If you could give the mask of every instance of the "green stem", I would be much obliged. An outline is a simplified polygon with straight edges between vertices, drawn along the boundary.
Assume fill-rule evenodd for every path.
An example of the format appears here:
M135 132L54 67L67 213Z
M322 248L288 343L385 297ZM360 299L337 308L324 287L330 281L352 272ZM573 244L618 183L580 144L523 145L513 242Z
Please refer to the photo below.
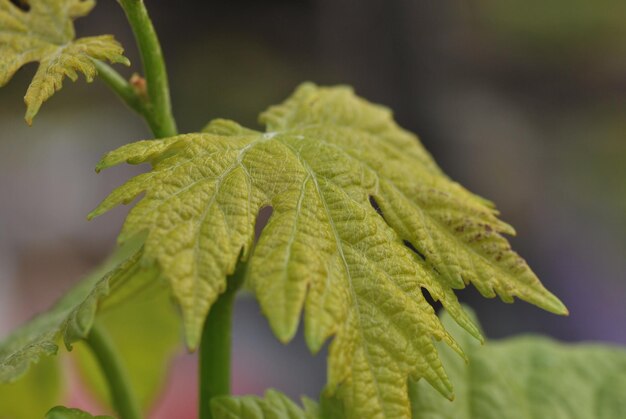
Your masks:
M232 316L235 296L238 289L242 284L245 271L245 264L240 262L234 274L227 279L227 289L212 306L204 324L199 353L199 419L213 419L210 409L210 401L213 397L230 394L231 329L232 323Z
M120 358L106 332L95 322L86 341L92 350L97 359L108 385L111 395L112 402L121 419L141 419L142 415L137 401L134 395Z
M150 19L143 0L118 0L126 15L134 34L139 50L146 79L149 102L149 110L152 116L155 127L151 126L155 135L159 138L177 135L176 123L172 113L167 73L159 41L157 35Z
M146 121L153 132L157 129L157 125L149 109L147 102L140 97L130 83L109 65L99 60L93 60L94 63L98 71L98 75L130 108L142 116Z
M98 76L133 110L143 117L146 122L155 136L160 137L158 133L160 129L160 124L152 110L151 106L147 101L147 97L145 98L139 95L135 88L114 69L104 62L97 60L93 60L98 72Z

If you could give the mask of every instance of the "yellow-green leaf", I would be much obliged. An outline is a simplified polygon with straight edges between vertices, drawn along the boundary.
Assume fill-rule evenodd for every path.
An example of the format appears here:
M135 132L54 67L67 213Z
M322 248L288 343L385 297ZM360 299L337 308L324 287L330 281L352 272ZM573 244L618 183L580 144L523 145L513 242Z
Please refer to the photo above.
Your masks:
M562 303L544 288L523 260L515 253L501 233L513 233L512 228L498 219L491 203L472 194L445 176L414 135L397 126L388 109L364 101L346 87L322 88L305 83L286 102L261 114L267 132L257 132L224 120L213 121L203 132L129 144L104 156L97 170L123 163L152 163L153 171L135 177L114 192L89 216L93 217L145 193L127 217L119 240L147 231L143 260L146 265L156 264L168 280L181 307L189 346L196 347L207 312L226 286L226 276L232 273L239 258L248 259L247 280L278 338L285 343L294 336L303 310L307 344L316 352L330 336L335 336L329 348L327 393L340 395L349 417L397 418L410 417L407 379L422 377L443 394L452 398L452 389L432 340L441 340L461 352L422 294L422 287L439 300L459 323L477 338L481 335L459 305L453 290L471 283L486 296L511 301L516 296L556 313L567 313ZM259 209L272 206L273 214L254 247L254 229ZM371 205L374 201L382 210L382 215Z
M29 10L22 10L8 0L0 0L0 87L8 83L16 71L26 64L32 62L39 62L39 66L24 98L27 108L25 119L30 124L44 102L62 87L62 81L66 76L75 81L79 72L83 73L90 83L97 73L93 59L104 60L114 63L130 64L123 54L123 47L110 35L93 36L75 39L73 20L89 13L95 4L95 0L28 0Z

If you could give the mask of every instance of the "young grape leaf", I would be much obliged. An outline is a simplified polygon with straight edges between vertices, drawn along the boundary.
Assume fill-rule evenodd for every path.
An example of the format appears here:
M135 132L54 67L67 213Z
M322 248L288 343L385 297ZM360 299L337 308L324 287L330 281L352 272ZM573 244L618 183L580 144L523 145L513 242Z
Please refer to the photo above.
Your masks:
M452 402L443 399L423 381L411 384L410 389L414 419L533 419L556 418L579 419L605 419L626 418L626 350L606 345L588 344L565 345L544 337L528 336L496 341L489 341L483 348L466 338L449 316L444 314L442 320L447 329L461 342L469 358L469 363L465 363L447 348L440 344L440 352L456 390L456 399Z
M303 397L304 410L283 394L275 390L268 390L263 398L252 396L221 396L211 399L211 411L214 418L225 419L316 419L321 417L319 413L317 404L309 399Z
M29 369L30 365L39 361L43 357L56 354L58 350L58 343L62 339L69 350L72 344L86 337L93 323L97 311L114 305L139 288L155 285L155 269L143 268L136 263L141 255L136 238L119 249L102 268L81 282L61 299L52 309L36 317L28 323L15 331L0 343L0 383L11 383L18 379ZM127 259L120 263L120 255Z
M29 10L25 11L17 7L9 0L0 0L0 87L5 85L11 79L15 72L27 63L36 61L40 63L38 68L24 98L27 108L25 119L30 124L44 102L62 87L62 82L65 76L75 82L78 71L84 74L89 83L98 74L92 59L102 60L129 65L128 59L123 56L123 47L110 35L94 36L75 39L73 20L89 13L95 4L95 0L28 0Z
M263 113L261 119L268 130L263 134L224 120L213 121L203 132L129 144L104 156L97 170L123 163L151 163L154 170L135 177L116 190L90 214L91 218L145 193L129 215L120 234L120 241L147 230L143 259L146 265L156 264L169 282L182 310L189 347L195 348L208 310L226 286L226 276L232 273L239 258L248 259L247 279L278 338L285 343L294 336L304 307L305 339L314 352L331 336L335 336L329 349L328 392L339 394L350 417L410 417L407 377L422 377L449 398L453 393L432 340L443 340L460 353L461 349L443 327L422 293L422 289L441 302L457 321L477 338L481 335L459 305L453 290L471 282L487 297L498 295L507 302L516 296L551 311L565 315L565 306L544 288L523 260L514 252L501 234L514 232L497 218L491 203L472 194L444 175L416 138L396 125L388 109L367 102L345 87L321 88L305 83L286 102ZM255 220L260 208L272 206L273 213L253 250ZM373 207L379 204L382 215Z
M69 408L61 406L57 406L53 408L46 414L45 419L114 419L109 416L94 416L90 414L79 409L73 408Z

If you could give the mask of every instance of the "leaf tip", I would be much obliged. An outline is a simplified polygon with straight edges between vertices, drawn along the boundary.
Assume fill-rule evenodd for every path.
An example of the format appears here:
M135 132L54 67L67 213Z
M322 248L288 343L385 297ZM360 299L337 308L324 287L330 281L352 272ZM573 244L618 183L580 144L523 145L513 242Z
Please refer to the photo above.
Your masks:
M324 339L312 338L308 337L310 336L305 336L305 339L307 346L312 354L314 355L318 354L322 347L324 343Z
M557 313L556 314L564 316L569 316L570 313L568 309L565 305L562 305L561 310Z
M545 301L543 305L542 303L542 307L548 311L558 315L565 316L569 316L569 311L563 302L557 297L553 294L548 292Z
M196 321L185 321L184 324L184 329L185 343L188 351L191 353L196 351L200 345L200 330L202 330L202 325L199 326ZM185 317L183 314L183 318Z
M297 318L295 322L287 317L282 317L284 318L275 319L279 321L271 321L270 325L274 334L279 341L284 345L288 344L292 340L296 333L298 328Z
M32 126L34 118L38 113L42 105L43 101L36 98L33 98L31 94L29 94L32 84L30 85L27 93L24 97L24 102L26 106L26 112L24 118L26 122L30 126Z
M98 217L106 212L111 208L104 205L103 204L105 203L101 203L86 216L87 220L90 221ZM119 237L118 240L119 242Z
M33 125L33 121L35 114L28 109L26 113L24 119L28 126L30 127Z

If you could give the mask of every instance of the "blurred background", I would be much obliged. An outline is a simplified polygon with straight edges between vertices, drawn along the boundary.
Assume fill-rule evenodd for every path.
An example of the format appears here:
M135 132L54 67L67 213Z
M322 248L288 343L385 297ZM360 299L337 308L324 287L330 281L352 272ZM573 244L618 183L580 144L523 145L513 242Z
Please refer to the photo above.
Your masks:
M600 341L626 345L626 81L626 3L622 0L367 0L296 0L146 1L161 39L171 81L174 109L181 133L198 130L211 119L224 116L255 128L258 112L288 96L301 81L353 85L359 95L392 108L400 125L416 133L449 175L471 190L496 202L505 220L515 226L519 235L512 240L514 248L529 262L546 286L563 300L572 314L566 318L553 316L521 301L509 306L497 300L484 300L471 287L458 295L476 310L488 337L497 338L529 332L546 334L565 341ZM22 98L36 65L25 66L0 94L0 337L47 307L102 260L113 247L127 207L87 223L85 216L111 189L145 168L121 167L96 176L93 167L104 152L131 141L151 137L146 127L101 83L69 83L44 106L31 129L24 124ZM292 396L317 396L325 380L325 355L310 356L300 335L286 347L275 340L252 297L238 300L234 333L234 392L262 394L266 387L275 387ZM170 370L170 381L151 418L195 418L196 359L182 350ZM114 1L101 1L92 14L76 22L78 35L112 33L124 44L134 67L118 69L126 76L140 69L136 49L122 12ZM71 395L75 405L92 403L85 394Z

